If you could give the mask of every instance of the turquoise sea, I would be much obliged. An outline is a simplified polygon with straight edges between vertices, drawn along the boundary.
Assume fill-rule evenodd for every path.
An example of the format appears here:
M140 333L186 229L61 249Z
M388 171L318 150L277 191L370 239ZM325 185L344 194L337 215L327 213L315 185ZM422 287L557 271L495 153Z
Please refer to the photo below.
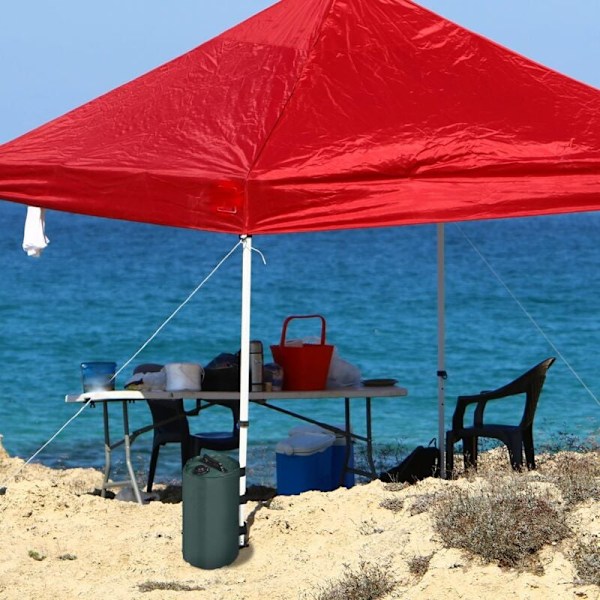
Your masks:
M109 359L123 365L237 243L237 237L50 212L45 230L52 241L40 259L28 258L20 248L26 207L0 201L0 433L8 453L28 459L80 408L64 402L65 394L80 391L80 362ZM600 373L597 363L600 344L600 212L571 215L450 224L446 226L446 423L450 422L456 396L501 386L549 355L559 357L549 373L536 418L535 435L537 447L554 449L599 441ZM418 444L426 444L437 435L437 278L435 225L254 237L254 245L266 258L253 254L252 338L262 340L266 349L279 340L283 320L288 315L320 313L327 319L327 341L335 345L340 357L358 366L364 378L391 377L410 390L406 398L374 401L374 435L381 464L392 464ZM241 267L240 247L116 381L122 386L137 362L208 362L219 353L239 350ZM102 409L89 407L34 459L50 466L103 466ZM274 481L275 445L295 423L291 418L253 405L250 414L249 483L268 484ZM332 423L343 423L343 403L337 400L285 404ZM178 479L178 450L165 449L158 464L157 481ZM150 452L150 433L134 444L136 466L143 481ZM192 431L216 428L225 415L214 410L191 422ZM133 426L145 424L151 417L145 403L130 405ZM497 411L498 418L517 418L513 404ZM298 335L315 335L308 321ZM355 429L362 427L357 403Z

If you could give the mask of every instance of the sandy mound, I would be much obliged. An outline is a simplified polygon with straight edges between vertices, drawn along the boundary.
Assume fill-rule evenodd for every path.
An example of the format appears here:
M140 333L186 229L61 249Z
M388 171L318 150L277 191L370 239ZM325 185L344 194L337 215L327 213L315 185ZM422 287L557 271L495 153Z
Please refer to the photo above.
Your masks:
M458 598L600 598L599 587L578 584L575 569L569 558L573 537L542 550L543 575L502 569L468 556L459 550L444 548L434 529L431 513L436 510L434 494L458 486L477 485L477 479L452 482L432 479L399 489L378 481L328 493L310 492L294 497L276 497L268 501L250 502L250 543L231 566L209 571L190 566L182 558L182 504L162 500L141 506L134 503L102 498L92 493L102 480L100 472L89 469L54 470L38 465L28 465L14 480L10 477L24 463L0 450L0 485L6 485L6 492L0 496L0 598L109 598L113 599L186 597L284 600L316 597L320 589L362 563L377 565L394 580L394 588L385 598L453 599ZM600 509L597 502L589 501L579 504L569 517L573 532L600 541ZM414 572L414 560L419 557L430 559L423 575Z

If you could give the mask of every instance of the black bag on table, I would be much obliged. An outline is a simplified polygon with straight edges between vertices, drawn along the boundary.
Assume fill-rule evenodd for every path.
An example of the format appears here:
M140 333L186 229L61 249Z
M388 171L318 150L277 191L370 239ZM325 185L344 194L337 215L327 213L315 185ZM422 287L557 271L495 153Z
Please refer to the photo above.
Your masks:
M411 484L429 477L439 477L439 470L440 456L439 449L433 444L436 440L432 440L429 446L425 447L421 445L416 448L398 465L387 471L381 473L379 479L384 482L388 483L393 482L410 483Z
M240 385L240 377L239 354L221 353L205 366L204 377L202 384L202 389L206 391L239 391Z

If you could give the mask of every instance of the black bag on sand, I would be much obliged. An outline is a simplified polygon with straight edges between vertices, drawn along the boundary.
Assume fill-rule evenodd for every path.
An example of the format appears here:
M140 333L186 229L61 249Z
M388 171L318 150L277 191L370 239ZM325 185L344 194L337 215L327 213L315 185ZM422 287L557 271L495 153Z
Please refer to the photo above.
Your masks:
M439 449L434 445L430 445L436 441L433 439L428 447L420 446L416 448L398 465L387 471L381 473L379 479L385 483L395 482L408 483L412 484L428 477L439 477L439 470L440 456Z

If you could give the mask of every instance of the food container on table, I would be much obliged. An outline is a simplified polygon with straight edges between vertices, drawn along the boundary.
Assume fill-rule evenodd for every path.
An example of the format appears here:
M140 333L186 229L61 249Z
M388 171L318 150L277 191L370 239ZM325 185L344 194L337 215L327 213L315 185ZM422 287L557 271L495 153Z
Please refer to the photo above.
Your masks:
M111 391L115 389L115 383L116 363L109 361L92 361L88 362L82 362L80 366L81 368L82 383L84 392L105 391Z

